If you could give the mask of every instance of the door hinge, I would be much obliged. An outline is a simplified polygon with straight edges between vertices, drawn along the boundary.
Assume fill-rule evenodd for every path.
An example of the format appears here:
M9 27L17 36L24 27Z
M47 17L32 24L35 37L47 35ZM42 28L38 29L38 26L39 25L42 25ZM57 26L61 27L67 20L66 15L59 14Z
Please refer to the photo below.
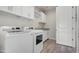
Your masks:
M72 17L72 19L76 19L76 17Z
M72 40L73 42L73 39Z
M71 7L74 8L74 6Z
M74 29L73 27L72 30Z
M74 18L73 16L72 19Z

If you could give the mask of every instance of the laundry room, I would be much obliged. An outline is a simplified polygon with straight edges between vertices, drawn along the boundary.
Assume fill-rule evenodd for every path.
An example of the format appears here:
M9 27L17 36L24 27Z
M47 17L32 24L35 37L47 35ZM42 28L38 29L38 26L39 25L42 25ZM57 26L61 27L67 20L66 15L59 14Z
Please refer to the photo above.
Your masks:
M79 7L77 6L0 6L0 52L3 53L74 53L79 52L78 43L78 26L77 28L78 22L78 20L79 16L78 18Z

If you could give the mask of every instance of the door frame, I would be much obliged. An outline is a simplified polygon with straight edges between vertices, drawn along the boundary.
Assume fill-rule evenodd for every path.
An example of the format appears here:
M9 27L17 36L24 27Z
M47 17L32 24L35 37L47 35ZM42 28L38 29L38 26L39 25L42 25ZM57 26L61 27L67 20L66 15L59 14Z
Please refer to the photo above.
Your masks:
M76 35L75 46L75 50L78 54L79 52L79 46L78 48L79 44L79 36L78 32L79 32L78 30L79 26L78 28L79 22L78 18L79 20L78 14L79 16L78 11L79 13L78 9L79 11L78 5L76 8Z

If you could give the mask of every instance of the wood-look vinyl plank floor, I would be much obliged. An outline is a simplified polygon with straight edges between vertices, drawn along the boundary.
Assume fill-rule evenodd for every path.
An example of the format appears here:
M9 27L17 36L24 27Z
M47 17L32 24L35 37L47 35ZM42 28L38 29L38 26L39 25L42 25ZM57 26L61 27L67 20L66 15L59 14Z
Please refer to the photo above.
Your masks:
M41 53L74 53L76 51L73 49L76 49L68 46L65 46L60 44L56 44L56 41L51 39L48 40L46 40L43 45L43 49L42 49Z

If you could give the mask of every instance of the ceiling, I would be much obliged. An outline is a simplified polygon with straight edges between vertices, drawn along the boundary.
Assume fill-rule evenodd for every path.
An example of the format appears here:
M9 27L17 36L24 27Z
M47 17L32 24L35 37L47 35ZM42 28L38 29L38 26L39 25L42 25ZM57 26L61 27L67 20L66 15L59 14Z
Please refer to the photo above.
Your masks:
M44 12L45 13L49 12L49 11L57 9L56 8L56 6L36 6L36 8L37 8Z

